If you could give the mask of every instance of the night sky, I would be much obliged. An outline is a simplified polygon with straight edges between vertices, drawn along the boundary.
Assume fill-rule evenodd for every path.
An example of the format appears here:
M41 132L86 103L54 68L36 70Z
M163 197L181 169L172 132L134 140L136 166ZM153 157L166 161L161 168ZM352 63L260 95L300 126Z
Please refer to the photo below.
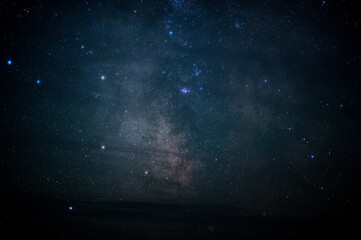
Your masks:
M360 111L360 20L357 9L352 1L292 1L276 0L250 1L145 0L123 1L9 1L0 1L0 57L1 195L10 199L14 197L50 198L70 201L131 201L225 206L239 209L240 215L357 215L361 196Z

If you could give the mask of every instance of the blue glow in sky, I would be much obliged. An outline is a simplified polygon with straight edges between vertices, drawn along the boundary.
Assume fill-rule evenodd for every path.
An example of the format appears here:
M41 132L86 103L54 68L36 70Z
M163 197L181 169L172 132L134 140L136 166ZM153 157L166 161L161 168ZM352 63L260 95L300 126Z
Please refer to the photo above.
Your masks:
M181 89L181 93L186 94L191 92L191 90L185 87Z

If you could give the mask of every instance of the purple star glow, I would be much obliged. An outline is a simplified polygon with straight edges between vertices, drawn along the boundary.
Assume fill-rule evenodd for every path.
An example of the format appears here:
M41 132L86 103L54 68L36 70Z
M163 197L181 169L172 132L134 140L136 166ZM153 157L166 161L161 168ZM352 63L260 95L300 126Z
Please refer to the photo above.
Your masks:
M180 93L186 94L191 92L191 90L185 87L180 90L182 92Z

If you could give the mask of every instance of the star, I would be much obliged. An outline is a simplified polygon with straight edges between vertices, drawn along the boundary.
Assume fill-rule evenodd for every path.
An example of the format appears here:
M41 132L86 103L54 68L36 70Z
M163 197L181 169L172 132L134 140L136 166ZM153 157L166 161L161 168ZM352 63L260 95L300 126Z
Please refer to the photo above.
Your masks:
M171 31L169 31L169 35L173 35L173 32Z
M105 80L105 76L103 74L101 77L101 80Z
M148 175L148 171L147 170L143 173L146 175Z
M42 82L39 80L40 79L36 80L36 84L40 84Z
M9 65L13 64L12 63L12 60L8 60L7 63Z
M70 206L67 208L71 211L74 209L72 208L74 207Z
M180 93L186 94L191 92L191 90L185 87L183 87L180 91L182 92Z
M101 149L104 150L105 148L104 144L103 146L102 144Z

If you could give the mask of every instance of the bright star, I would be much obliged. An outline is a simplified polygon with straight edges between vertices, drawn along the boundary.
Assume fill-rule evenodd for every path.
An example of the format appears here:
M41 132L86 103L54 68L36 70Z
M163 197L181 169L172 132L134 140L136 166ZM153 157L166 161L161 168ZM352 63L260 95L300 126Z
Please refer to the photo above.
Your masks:
M12 63L12 60L8 60L7 63L9 65L13 64Z
M39 84L42 82L38 79L37 81L36 79L36 83Z
M74 209L73 208L72 206L68 206L70 207L68 208L70 211Z
M104 144L103 146L102 144L101 149L104 150L105 148Z
M186 94L191 92L191 90L185 87L181 89L181 93Z
M147 175L148 173L147 169L144 173Z
M101 77L102 80L105 80L105 76L103 74Z
M173 32L171 31L168 32L170 33L168 34L173 35Z

